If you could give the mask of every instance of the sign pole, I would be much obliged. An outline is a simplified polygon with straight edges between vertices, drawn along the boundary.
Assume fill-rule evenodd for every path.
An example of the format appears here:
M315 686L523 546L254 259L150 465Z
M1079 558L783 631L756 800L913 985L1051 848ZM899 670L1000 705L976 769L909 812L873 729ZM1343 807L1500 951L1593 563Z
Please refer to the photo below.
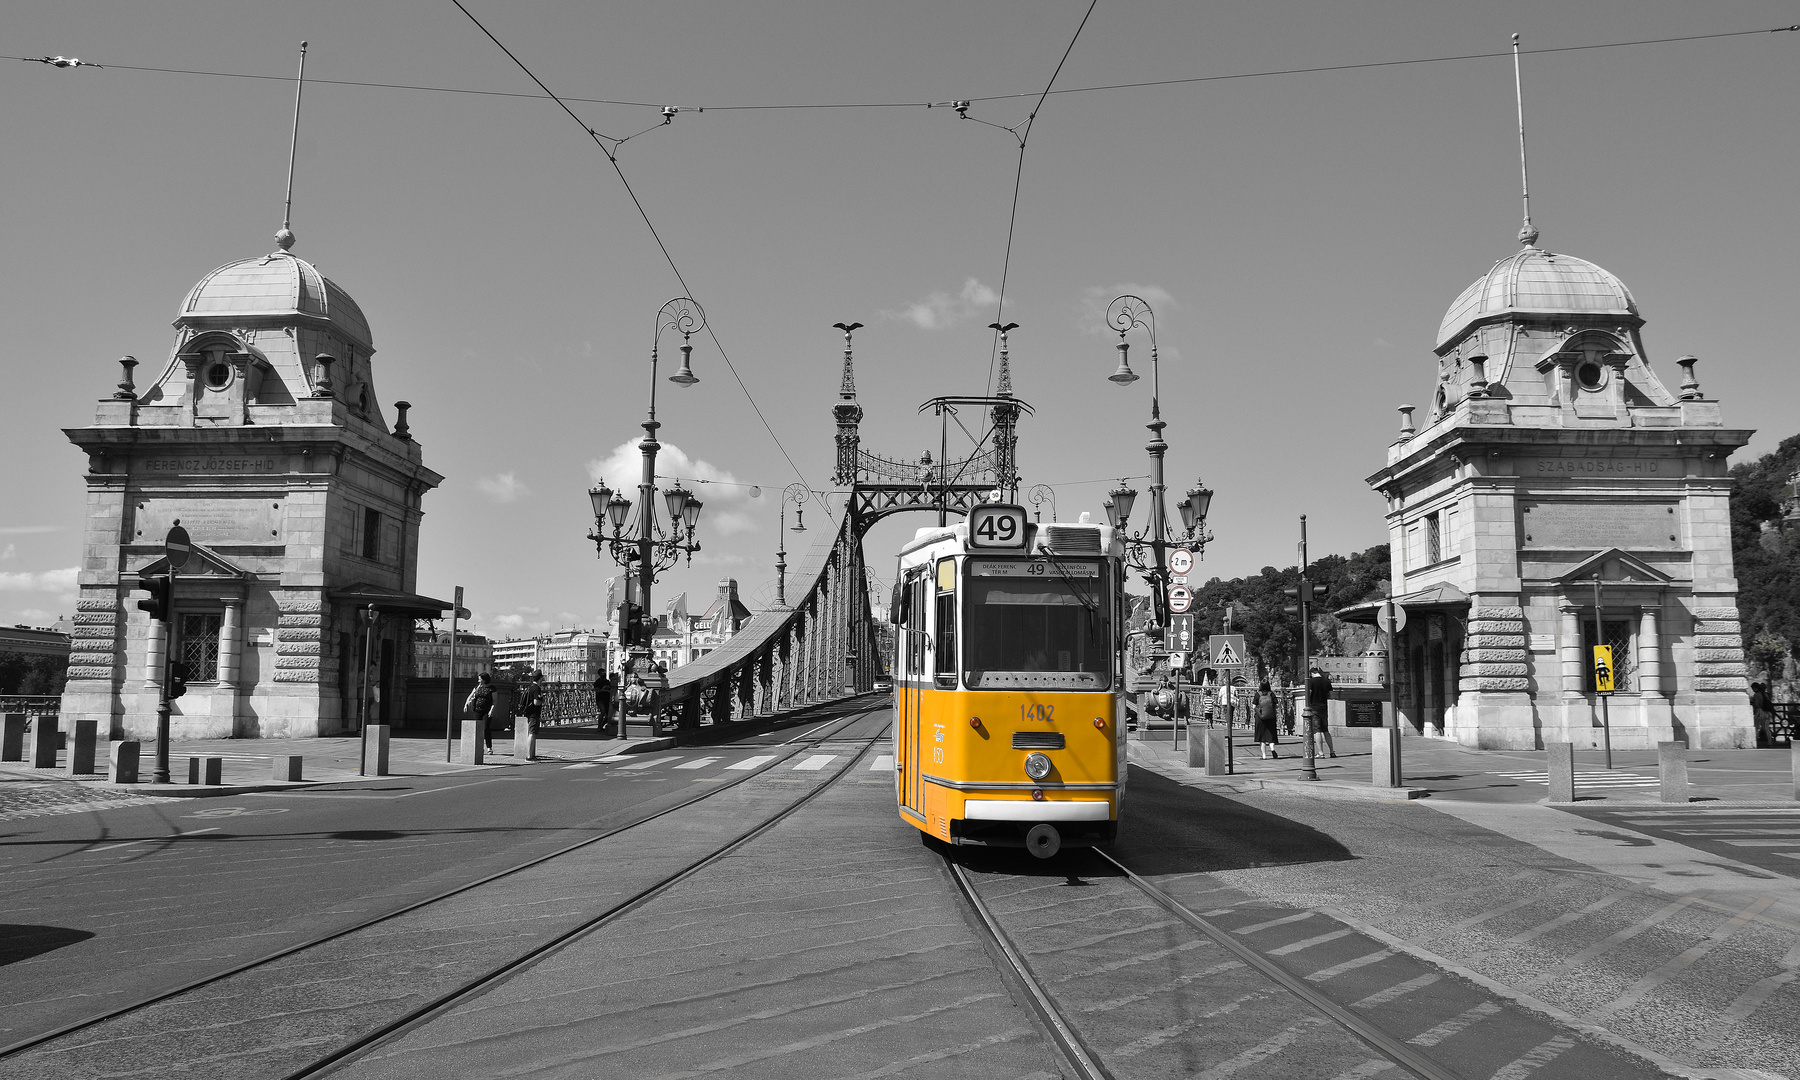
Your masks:
M174 601L178 572L186 563L191 553L190 536L176 518L165 538L165 558L168 568L168 587L165 629L165 653L162 666L162 677L157 714L156 758L152 776L152 783L166 784L171 783L169 761L170 754L171 700L169 692L174 662L173 657L176 643Z
M1599 682L1596 671L1595 676L1596 696L1599 700L1605 757L1605 768L1610 771L1613 767L1610 737L1608 700L1609 694L1599 690ZM1593 583L1595 610L1594 620L1596 648L1606 645L1603 630L1601 580L1597 569Z
M1383 703L1383 725L1390 733L1392 758L1390 764L1391 782L1394 787L1403 786L1403 771L1397 705L1397 687L1395 681L1395 657L1398 631L1405 626L1405 612L1401 606L1390 599L1383 601L1378 610L1378 619L1381 629L1387 638L1384 665L1384 677L1387 695Z
M1306 575L1308 563L1307 556L1306 515L1300 515L1300 541L1299 545L1300 583L1297 596L1300 622L1300 660L1299 684L1301 688L1302 720L1305 747L1302 779L1309 781L1318 781L1311 717L1306 707L1309 676L1309 643L1308 606L1310 586ZM1328 723L1327 719L1321 718L1321 724Z
M452 611L447 692L445 741L446 763L451 763L453 756L453 736L455 704L455 667L458 621L461 612L463 600L463 586L456 586L454 594L454 606Z

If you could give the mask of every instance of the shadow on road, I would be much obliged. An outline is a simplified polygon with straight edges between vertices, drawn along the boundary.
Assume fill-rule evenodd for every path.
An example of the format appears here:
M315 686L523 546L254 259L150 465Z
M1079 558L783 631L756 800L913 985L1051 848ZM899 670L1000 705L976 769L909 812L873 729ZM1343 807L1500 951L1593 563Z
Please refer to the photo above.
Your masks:
M80 942L93 937L94 932L58 926L18 924L0 924L0 966L18 962Z

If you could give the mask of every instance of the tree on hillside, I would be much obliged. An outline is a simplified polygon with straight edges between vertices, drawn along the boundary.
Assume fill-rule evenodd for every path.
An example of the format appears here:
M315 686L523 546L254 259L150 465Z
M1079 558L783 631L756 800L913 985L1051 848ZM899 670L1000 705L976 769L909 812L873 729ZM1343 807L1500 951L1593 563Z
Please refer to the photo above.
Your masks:
M1267 670L1296 673L1300 646L1298 621L1281 610L1292 601L1282 591L1296 586L1300 576L1297 565L1279 569L1267 565L1258 574L1229 580L1214 578L1196 590L1195 606L1199 634L1222 633L1225 605L1234 606L1233 632L1244 633L1247 652L1260 658ZM1391 577L1389 544L1380 544L1347 557L1332 554L1313 561L1308 570L1312 582L1326 586L1325 598L1314 602L1309 612L1314 652L1350 651L1349 645L1363 646L1371 632L1361 627L1343 623L1330 612L1387 594Z
M1792 480L1800 462L1800 435L1783 440L1772 454L1732 467L1731 535L1745 653L1756 678L1784 678L1786 661L1800 644L1800 535L1782 528L1784 513L1795 497Z

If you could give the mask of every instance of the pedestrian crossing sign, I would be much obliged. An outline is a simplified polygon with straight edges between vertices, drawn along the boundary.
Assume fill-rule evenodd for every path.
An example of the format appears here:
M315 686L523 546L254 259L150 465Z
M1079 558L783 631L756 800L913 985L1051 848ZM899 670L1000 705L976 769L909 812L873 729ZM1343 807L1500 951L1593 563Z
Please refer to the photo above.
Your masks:
M1244 634L1222 634L1209 636L1210 667L1241 667L1244 663L1245 649Z
M1596 692L1604 693L1614 692L1615 673L1611 646L1593 646L1593 666Z

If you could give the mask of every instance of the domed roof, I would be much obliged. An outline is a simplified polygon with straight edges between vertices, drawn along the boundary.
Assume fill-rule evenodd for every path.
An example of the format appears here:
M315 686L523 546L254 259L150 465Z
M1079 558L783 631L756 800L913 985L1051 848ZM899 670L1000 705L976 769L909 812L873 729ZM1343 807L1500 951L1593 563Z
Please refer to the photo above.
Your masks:
M372 340L366 318L356 303L347 293L306 261L284 250L270 254L227 264L206 275L193 287L182 305L179 318L195 316L302 315L326 319L355 342L372 350Z
M1635 316L1639 313L1634 300L1622 282L1607 270L1581 259L1529 246L1497 262L1492 269L1465 289L1447 311L1438 332L1436 346L1442 348L1477 323L1508 313L1549 314L1597 314Z

